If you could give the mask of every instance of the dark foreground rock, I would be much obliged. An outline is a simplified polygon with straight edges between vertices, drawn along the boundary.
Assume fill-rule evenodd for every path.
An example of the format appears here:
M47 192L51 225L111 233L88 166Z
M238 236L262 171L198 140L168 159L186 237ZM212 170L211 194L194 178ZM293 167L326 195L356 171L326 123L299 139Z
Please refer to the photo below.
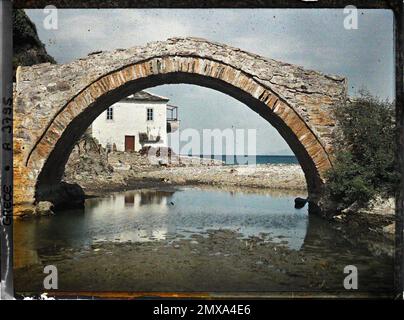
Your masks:
M57 210L71 208L79 208L84 207L85 194L81 186L75 183L62 182L55 186L50 186L41 189L37 191L36 200L37 198L37 208L38 204L45 203L53 205Z
M296 209L300 209L304 207L308 201L308 200L303 198L297 197L295 200L295 207Z
M37 33L36 27L26 14L23 9L15 9L13 12L13 69L15 74L17 66L29 66L45 62L56 63L53 57L46 52L45 45L40 40Z

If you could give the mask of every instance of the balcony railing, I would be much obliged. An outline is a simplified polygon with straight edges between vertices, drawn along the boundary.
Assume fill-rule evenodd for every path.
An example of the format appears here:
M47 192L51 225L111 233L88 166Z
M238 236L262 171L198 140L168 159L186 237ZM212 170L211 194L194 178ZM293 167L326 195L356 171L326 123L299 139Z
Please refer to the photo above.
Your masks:
M155 143L160 141L161 139L161 137L159 135L155 136L142 132L140 133L139 134L139 142L142 143Z
M167 133L171 133L176 131L179 127L178 112L178 107L176 106L171 105L167 105Z
M176 106L171 105L167 105L167 121L178 121L178 107Z

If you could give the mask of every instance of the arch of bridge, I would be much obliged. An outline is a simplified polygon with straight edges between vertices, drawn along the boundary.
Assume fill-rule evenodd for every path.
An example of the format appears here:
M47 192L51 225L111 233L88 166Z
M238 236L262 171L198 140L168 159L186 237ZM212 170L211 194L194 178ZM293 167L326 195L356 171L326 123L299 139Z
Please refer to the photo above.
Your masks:
M344 78L326 75L296 66L261 57L232 47L195 38L174 38L166 41L150 43L143 47L136 47L128 49L94 53L85 58L61 65L44 64L28 67L22 67L17 70L17 82L15 94L14 158L15 202L17 206L35 202L35 195L39 188L51 188L61 180L65 165L74 143L97 116L109 106L129 94L146 88L169 83L189 83L209 87L230 95L243 102L270 122L286 140L298 158L306 177L309 193L318 193L324 180L324 174L332 165L333 158L332 135L335 125L332 108L345 101L346 94L346 82Z

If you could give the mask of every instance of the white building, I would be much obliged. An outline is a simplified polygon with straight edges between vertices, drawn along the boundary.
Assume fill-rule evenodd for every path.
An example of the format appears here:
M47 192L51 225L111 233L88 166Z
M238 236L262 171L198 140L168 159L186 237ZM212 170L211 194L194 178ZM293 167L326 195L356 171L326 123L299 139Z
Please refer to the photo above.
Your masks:
M101 114L93 123L91 129L93 137L97 139L102 146L111 150L124 151L128 152L141 150L144 146L167 147L167 134L175 131L178 127L177 107L168 105L169 98L158 96L145 91L141 91L127 97L119 102L114 104Z

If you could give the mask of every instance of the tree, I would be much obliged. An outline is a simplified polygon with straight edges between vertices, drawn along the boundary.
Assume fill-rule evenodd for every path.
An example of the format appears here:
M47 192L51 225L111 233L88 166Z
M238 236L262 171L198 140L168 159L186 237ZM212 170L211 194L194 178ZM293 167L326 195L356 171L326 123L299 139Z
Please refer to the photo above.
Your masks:
M335 136L336 156L333 168L327 172L326 196L341 209L346 208L355 203L360 207L367 207L370 201L378 196L385 198L395 195L398 189L399 181L399 175L396 162L396 132L394 108L392 103L378 99L366 92L361 92L359 97L352 101L336 108L337 127Z

